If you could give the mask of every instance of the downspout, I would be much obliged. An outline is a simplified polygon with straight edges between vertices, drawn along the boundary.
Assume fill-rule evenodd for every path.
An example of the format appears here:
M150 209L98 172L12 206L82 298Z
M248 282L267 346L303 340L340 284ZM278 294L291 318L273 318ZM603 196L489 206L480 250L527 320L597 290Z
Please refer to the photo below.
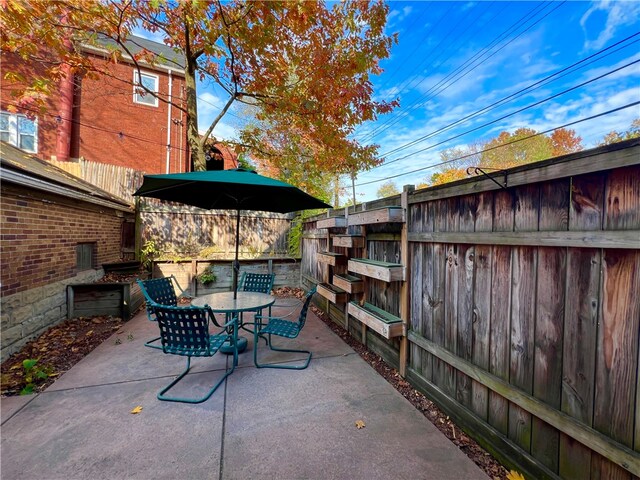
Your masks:
M171 127L172 97L172 72L170 68L168 71L169 80L168 87L168 104L167 127L167 135L166 168L166 174L170 173L171 142Z
M67 63L63 63L61 67L63 75L59 85L59 92L58 113L56 119L58 123L56 145L56 159L59 161L69 161L71 140L71 132L73 109L74 85L73 74L71 70L71 66ZM63 41L65 48L70 51L72 47L71 41L66 37ZM62 18L62 23L66 24L66 18Z

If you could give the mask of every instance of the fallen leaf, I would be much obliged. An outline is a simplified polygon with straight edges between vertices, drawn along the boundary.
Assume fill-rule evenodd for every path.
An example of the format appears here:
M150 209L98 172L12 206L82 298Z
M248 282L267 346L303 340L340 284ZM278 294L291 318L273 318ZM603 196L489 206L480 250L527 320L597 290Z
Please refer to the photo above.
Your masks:
M137 414L140 413L143 409L143 407L141 406L137 406L129 413L133 414Z
M355 423L356 428L359 429L365 428L365 424L364 421L360 420L357 420Z
M93 330L91 330L87 332L86 333L85 335L87 336L90 336L94 333Z
M513 470L512 470L507 474L506 479L507 480L526 480L524 476L520 473Z

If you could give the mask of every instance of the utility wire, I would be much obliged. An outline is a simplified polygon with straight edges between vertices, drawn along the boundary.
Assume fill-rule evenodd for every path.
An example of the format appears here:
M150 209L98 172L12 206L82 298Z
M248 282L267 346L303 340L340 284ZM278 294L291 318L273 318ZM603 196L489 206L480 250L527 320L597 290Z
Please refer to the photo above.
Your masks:
M421 106L452 85L463 78L488 60L525 33L565 3L564 1L546 14L492 53L487 57L454 80L434 94L429 97L429 93L446 81L461 69L466 69L468 64L472 64L478 59L486 55L498 44L546 8L544 3L540 12L535 11L540 7L536 7L518 20L470 58L468 59L453 72L432 87L424 94L408 106L396 116L389 119L364 137L361 141L365 141L374 138L398 122L412 111Z
M128 134L121 131L108 129L81 122L81 121L73 119L65 118L59 115L46 112L44 114L38 110L26 107L9 104L11 106L22 111L26 111L31 112L37 115L39 114L51 117L57 120L70 122L72 124L82 126L94 130L117 135L122 138L127 138L143 142L149 144L173 149L177 151L187 152L187 148L182 148L164 143L155 142L142 137L138 137L134 135Z
M604 112L559 126L515 140L499 145L488 148L441 162L407 172L390 176L383 178L357 184L354 186L363 186L403 176L430 169L436 167L446 165L456 161L471 157L483 153L527 140L539 136L544 135L553 131L571 126L580 123L604 116L635 106L640 105L640 101L636 101Z
M490 111L512 99L521 97L524 93L532 91L546 84L551 83L551 79L557 80L567 75L583 68L610 55L630 46L640 41L640 39L635 40L608 53L597 59L593 58L639 35L640 31L605 48L548 76L513 93L460 119L432 132L382 154L381 157L400 151L423 141L441 132L446 131L463 122L479 115ZM583 63L583 65L570 72L567 71ZM589 60L593 60L586 63Z
M547 102L555 98L587 85L635 64L640 63L640 59L638 59L586 81L543 99L516 110L510 113L461 133L434 144L428 146L405 155L391 160L381 165L371 168L378 168L389 165L396 162L433 148L478 130L496 123L507 118L539 105Z

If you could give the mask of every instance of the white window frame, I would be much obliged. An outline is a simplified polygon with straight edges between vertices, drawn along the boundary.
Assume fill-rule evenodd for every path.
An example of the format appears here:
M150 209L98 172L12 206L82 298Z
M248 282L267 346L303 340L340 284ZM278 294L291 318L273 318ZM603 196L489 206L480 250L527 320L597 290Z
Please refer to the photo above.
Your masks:
M5 111L1 111L2 114L9 117L9 130L2 130L9 133L9 139L8 143L30 153L38 153L38 122L37 118L31 120L25 115L12 113ZM33 149L24 149L20 147L19 141L22 135L27 135L31 136L31 134L22 134L19 130L19 118L23 118L33 122L35 130L33 134L34 140Z
M148 93L144 89L140 89L139 74L143 77L153 78L154 82L154 87L152 91L157 94L159 91L159 76L151 73L134 69L133 74L133 103L154 107L158 107L159 102L157 97ZM137 92L141 90L147 95L143 96ZM151 101L146 100L147 96Z

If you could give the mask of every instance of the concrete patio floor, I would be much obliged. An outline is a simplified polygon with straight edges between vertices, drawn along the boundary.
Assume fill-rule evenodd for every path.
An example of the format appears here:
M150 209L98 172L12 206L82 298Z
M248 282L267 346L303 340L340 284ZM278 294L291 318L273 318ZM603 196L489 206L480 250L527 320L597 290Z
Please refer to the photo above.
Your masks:
M309 310L308 322L299 338L286 344L292 348L307 348L314 354L307 370L295 371L254 368L251 339L246 353L240 355L239 366L206 403L194 405L158 401L155 394L185 368L185 359L142 346L144 342L157 335L157 326L141 312L114 335L57 380L43 393L26 397L9 397L0 399L1 423L0 477L6 480L31 479L254 479L484 479L489 478L388 383ZM194 358L191 373L177 385L175 394L196 395L214 383L231 359L222 353L210 358ZM296 316L296 299L280 299L272 314ZM290 361L292 354L277 354L260 344L260 359L270 362ZM130 413L135 406L143 406L139 415ZM362 420L366 428L356 429L355 421Z

